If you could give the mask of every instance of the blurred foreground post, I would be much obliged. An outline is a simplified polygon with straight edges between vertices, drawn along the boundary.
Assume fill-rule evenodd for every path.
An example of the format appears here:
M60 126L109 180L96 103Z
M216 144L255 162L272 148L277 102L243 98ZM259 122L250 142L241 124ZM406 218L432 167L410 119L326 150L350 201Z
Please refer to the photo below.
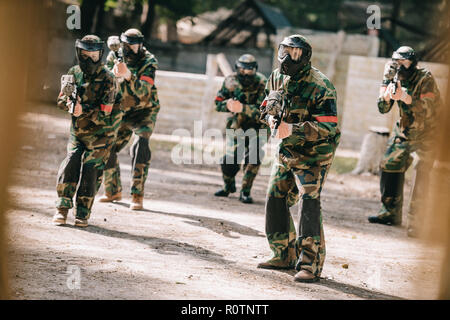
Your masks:
M0 160L0 299L8 299L7 258L8 252L7 248L5 225L6 221L5 214L7 210L8 202L7 188L11 170L19 145L20 137L18 116L25 108L25 104L28 64L31 57L35 53L32 46L33 41L40 41L33 38L33 31L40 27L37 25L44 1L38 0L23 0L19 1L7 0L0 0L0 41L1 45L0 56L0 146L1 153Z
M437 133L434 154L434 164L433 169L430 168L431 173L429 183L427 187L427 196L421 210L424 214L424 221L421 232L429 243L436 244L443 249L444 256L441 264L438 299L450 299L450 196L450 149L449 145L450 129L450 78L447 85L447 93L443 92L441 94L444 100L443 105L437 120ZM450 53L447 51L447 64L450 65ZM447 42L450 42L450 34L446 33ZM450 12L443 13L450 18Z

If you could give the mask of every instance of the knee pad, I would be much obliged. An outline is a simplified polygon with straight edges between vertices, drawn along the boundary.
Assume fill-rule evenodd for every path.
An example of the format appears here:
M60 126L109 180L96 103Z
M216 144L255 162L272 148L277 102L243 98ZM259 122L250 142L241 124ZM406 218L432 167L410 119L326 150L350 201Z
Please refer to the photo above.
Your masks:
M58 177L62 177L60 182L77 182L79 178L80 171L82 166L82 162L83 150L79 149L69 153L60 168L58 173Z
M221 165L222 171L225 175L233 177L236 175L240 168L240 166L236 164L230 164L222 163Z
M286 198L282 198L268 197L266 203L266 208L265 206L266 214L266 224L265 229L267 234L282 233L288 233L290 228L290 213L287 205Z
M135 141L130 149L130 154L133 159L136 159L132 162L139 163L148 163L151 159L151 151L149 145L149 140L148 138L138 137Z
M309 237L320 236L321 232L321 213L320 198L316 199L303 199L301 210L300 219L299 225L300 237L304 238Z
M94 166L89 164L90 165L84 165L82 171L82 176L79 187L78 194L81 195L91 196L95 195L97 184L98 173L98 169Z

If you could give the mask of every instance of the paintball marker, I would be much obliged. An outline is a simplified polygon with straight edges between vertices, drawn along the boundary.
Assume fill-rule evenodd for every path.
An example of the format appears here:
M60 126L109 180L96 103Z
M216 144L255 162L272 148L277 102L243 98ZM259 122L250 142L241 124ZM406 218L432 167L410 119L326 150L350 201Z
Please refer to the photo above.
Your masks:
M110 36L107 41L107 45L110 50L114 52L115 56L118 61L119 62L123 62L123 57L122 53L120 49L120 40L118 36Z
M387 63L385 67L384 78L388 80L390 79L390 83L392 83L394 92L392 94L396 92L398 88L397 81L398 83L399 69L400 71L399 64L395 61L389 61L391 62Z
M244 103L245 99L245 95L242 91L242 87L238 81L238 80L233 77L228 77L226 78L225 79L225 86L227 89L232 95L232 99L239 102ZM239 128L245 119L245 115L244 117L241 113L238 113L232 112L233 116L236 116L236 120L235 125L234 125L236 129Z
M70 114L74 113L75 106L77 102L77 89L74 76L70 75L66 74L68 75L62 75L61 80L61 92L68 97L70 101L69 110L68 110Z
M284 95L279 91L271 91L267 97L268 101L267 105L268 109L274 109L278 112L277 113L274 117L274 127L272 132L271 137L276 137L278 129L282 121L286 115L286 100Z
M393 84L394 94L395 94L398 88L397 88L399 69L401 69L397 67L396 70L395 74L392 80L392 81L394 85Z

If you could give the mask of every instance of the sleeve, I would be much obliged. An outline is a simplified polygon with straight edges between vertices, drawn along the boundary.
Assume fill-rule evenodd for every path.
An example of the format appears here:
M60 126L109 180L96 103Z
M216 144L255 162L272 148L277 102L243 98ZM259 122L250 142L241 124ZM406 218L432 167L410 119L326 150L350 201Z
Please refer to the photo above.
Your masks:
M272 73L267 81L263 93L264 91L264 97L259 107L260 113L260 121L268 125L266 117L269 115L266 109L267 103L267 97L272 89L273 87L273 81L274 73Z
M386 113L387 113L391 110L394 103L394 100L390 100L389 102L386 102L383 96L384 90L386 90L387 86L389 83L389 81L386 82L384 79L383 82L380 88L380 95L377 100L377 104L379 112L383 114Z
M67 105L66 106L69 97L65 95L64 95L62 91L60 91L60 92L57 99L57 107L62 110L64 111L68 111L69 109ZM72 75L74 75L74 67L71 67L67 73L67 74Z
M260 106L263 102L265 98L265 87L266 81L264 80L260 83L257 94L257 98L254 104L243 104L243 108L242 113L243 113L252 120L257 121L260 119Z
M100 111L103 116L108 117L109 117L112 111L114 102L115 102L115 98L117 90L116 89L116 82L114 77L111 73L110 75L106 77L105 82L104 90L103 90L100 102Z
M432 134L436 128L436 121L437 117L441 104L441 99L439 90L436 83L434 79L430 73L423 81L420 88L420 94L412 96L412 100L411 105L417 110L421 110L421 112L418 112L416 121L422 122L424 124L425 136L428 136Z
M152 109L151 107L150 117L149 115L150 121L147 125L150 131L150 134L152 134L156 123L157 116L159 112L160 108L160 104L159 103L157 104Z
M302 137L307 141L316 141L334 137L338 131L338 123L336 102L337 98L335 89L327 88L328 89L322 90L323 94L320 94L315 105L310 112L311 120L302 122L299 124L294 124L293 129L293 133Z
M224 81L221 88L218 92L215 98L215 103L216 107L215 110L219 112L229 112L229 111L226 105L227 104L227 100L231 98L231 94L229 90L225 87L225 81Z
M130 81L128 83L129 87L133 93L133 94L137 96L139 100L144 100L149 99L150 96L154 87L155 72L157 67L156 60L147 65L143 71L137 75L135 75L132 73ZM126 84L126 81L122 82Z

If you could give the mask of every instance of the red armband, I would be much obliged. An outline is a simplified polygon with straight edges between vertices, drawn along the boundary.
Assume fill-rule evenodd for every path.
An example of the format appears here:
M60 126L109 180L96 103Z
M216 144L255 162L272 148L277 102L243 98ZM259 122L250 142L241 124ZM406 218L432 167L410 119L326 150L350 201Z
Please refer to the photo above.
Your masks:
M100 107L101 107L101 111L106 112L110 112L108 113L112 112L113 106L111 105L105 105L101 104Z
M325 122L338 123L338 119L337 116L317 116L316 119L318 122Z
M429 93L425 93L420 95L420 99L426 98L430 98L434 99L435 98L435 94L432 92L427 92Z
M154 84L154 80L151 77L142 75L139 79L140 80L141 80L145 81L152 85Z

